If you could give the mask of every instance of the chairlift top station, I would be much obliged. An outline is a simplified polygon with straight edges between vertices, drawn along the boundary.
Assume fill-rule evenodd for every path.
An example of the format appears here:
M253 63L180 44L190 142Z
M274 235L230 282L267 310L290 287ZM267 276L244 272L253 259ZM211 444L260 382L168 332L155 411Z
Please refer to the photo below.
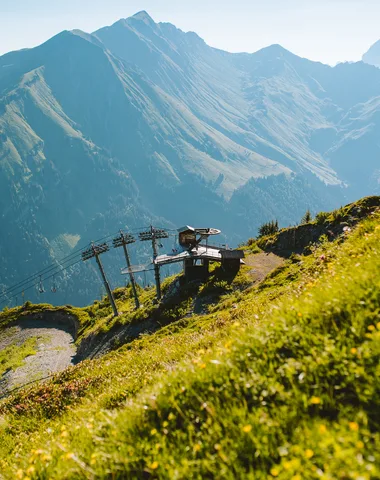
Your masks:
M230 271L238 271L243 261L244 255L244 251L230 249L225 245L218 246L209 243L209 239L221 233L220 230L213 228L195 228L187 225L178 229L178 241L179 247L166 254L154 256L153 263L155 270L164 265L183 262L184 266L184 273L187 281L196 280L202 280L206 278L209 272L209 262L220 262L223 268ZM122 269L122 274L128 274L132 271L141 271L140 268L131 268Z
M197 280L204 280L209 275L209 262L219 262L225 271L237 272L243 263L244 251L231 249L224 245L216 245L214 242L210 243L210 238L220 234L220 230L213 228L195 228L187 225L178 229L174 236L178 236L175 247L168 254L158 255L158 249L162 247L160 240L168 238L174 234L163 228L148 227L144 232L141 228L135 230L141 231L137 234L120 231L110 245L110 240L103 241L117 234L112 234L88 245L86 250L79 249L61 260L59 265L53 265L46 267L41 271L11 288L8 293L18 289L15 295L16 301L18 293L24 298L24 291L36 286L39 294L45 293L43 281L53 278L51 292L56 293L58 289L56 279L57 271L63 271L80 262L95 259L97 264L115 316L118 315L117 307L101 261L101 256L109 251L111 246L115 248L123 248L127 267L122 269L121 273L129 275L137 308L139 308L139 302L134 274L154 270L157 295L157 299L161 299L160 266L183 262L186 281ZM129 245L137 241L137 235L140 241L151 241L153 253L153 260L146 265L131 265L128 249Z

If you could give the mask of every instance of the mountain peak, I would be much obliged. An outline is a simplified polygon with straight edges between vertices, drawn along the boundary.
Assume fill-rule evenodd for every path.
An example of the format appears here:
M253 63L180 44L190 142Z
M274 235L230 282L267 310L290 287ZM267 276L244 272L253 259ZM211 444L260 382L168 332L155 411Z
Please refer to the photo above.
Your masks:
M379 40L371 46L369 50L364 54L362 58L363 62L380 67L380 40Z
M155 24L154 20L152 19L148 13L144 10L142 10L133 15L130 19L141 21L149 25L150 24Z

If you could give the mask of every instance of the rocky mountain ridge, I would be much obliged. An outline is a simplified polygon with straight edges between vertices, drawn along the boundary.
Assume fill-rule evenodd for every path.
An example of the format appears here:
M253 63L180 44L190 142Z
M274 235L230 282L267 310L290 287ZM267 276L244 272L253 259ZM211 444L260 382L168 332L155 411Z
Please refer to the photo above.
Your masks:
M294 223L308 207L315 211L337 206L355 198L379 191L378 108L380 93L380 70L364 63L344 64L334 68L297 57L276 44L253 54L230 54L210 47L193 32L185 33L168 23L157 23L144 11L90 34L79 31L63 32L37 48L8 53L0 58L0 211L4 225L0 233L0 245L3 262L0 283L6 287L69 253L82 244L123 227L129 229L152 223L173 227L187 223L206 225L213 221L234 245L254 232L260 223L277 216ZM92 271L77 268L59 278L66 291L55 301L64 303L66 295L75 303L89 302L98 282ZM120 283L119 269L111 258L110 275L114 285Z

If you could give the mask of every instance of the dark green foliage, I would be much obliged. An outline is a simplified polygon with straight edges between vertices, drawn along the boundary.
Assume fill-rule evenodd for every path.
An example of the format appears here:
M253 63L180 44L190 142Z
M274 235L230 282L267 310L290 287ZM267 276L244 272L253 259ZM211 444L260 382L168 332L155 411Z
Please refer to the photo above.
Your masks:
M310 223L313 219L312 215L309 209L308 209L303 216L301 220L301 224L303 224Z
M327 220L329 216L329 213L325 212L320 212L316 215L315 220L317 224L322 224L326 223Z
M277 220L273 220L265 223L260 226L258 232L258 236L259 238L264 236L276 234L279 230L278 222Z

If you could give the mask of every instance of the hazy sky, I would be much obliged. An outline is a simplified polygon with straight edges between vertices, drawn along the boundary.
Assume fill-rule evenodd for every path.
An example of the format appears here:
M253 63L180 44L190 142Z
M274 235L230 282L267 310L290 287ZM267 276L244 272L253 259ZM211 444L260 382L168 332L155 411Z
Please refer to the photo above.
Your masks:
M240 51L253 52L271 44L278 43L296 54L326 63L335 64L339 61L359 60L364 52L376 41L380 39L380 0L195 0L0 0L0 54L13 50L38 45L62 30L78 28L90 32L145 9L156 21L170 22L185 31L196 31L209 45L233 52Z

